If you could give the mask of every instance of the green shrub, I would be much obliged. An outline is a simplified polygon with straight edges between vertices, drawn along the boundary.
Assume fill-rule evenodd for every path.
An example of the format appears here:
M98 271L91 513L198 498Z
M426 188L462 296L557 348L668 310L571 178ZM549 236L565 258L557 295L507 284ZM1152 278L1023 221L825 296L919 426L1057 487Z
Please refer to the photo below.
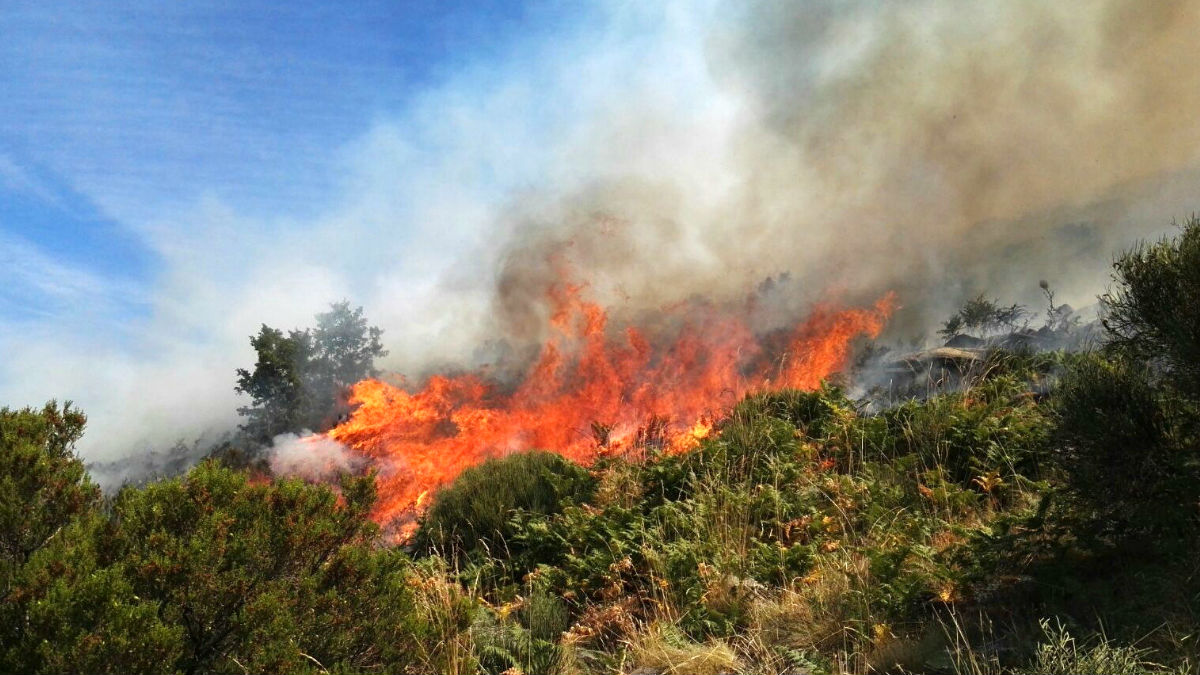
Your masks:
M510 521L518 510L541 514L557 514L565 505L585 501L594 491L595 481L586 469L556 454L540 451L530 451L490 460L466 470L451 484L438 491L432 505L423 518L414 541L417 548L459 556L477 551L489 551L496 556L516 553L511 548L514 531Z
M1180 436L1179 421L1184 418L1181 402L1159 387L1145 367L1122 360L1093 356L1074 364L1063 378L1054 400L1059 423L1057 431L1062 447L1060 459L1065 486L1095 517L1096 523L1118 535L1179 526L1178 516L1194 515L1184 504L1199 486L1195 446Z
M791 423L802 433L811 438L821 438L829 434L838 420L853 411L853 403L836 387L827 386L817 390L809 391L791 389L753 394L748 396L736 406L731 416L732 420L772 417Z
M1200 218L1193 216L1184 223L1178 237L1151 244L1144 243L1117 257L1113 265L1117 287L1101 298L1105 313L1103 324L1107 331L1111 347L1136 362L1163 368L1175 385L1193 397L1200 396Z
M100 495L98 487L91 481L82 463L74 452L74 444L82 435L86 417L69 403L61 407L51 401L42 410L26 409L20 410L0 409L0 593L6 588L18 568L74 518L93 510L99 505Z
M1136 647L1117 645L1100 636L1090 640L1080 641L1073 637L1061 623L1042 620L1041 625L1046 640L1038 645L1033 663L1020 671L1050 675L1077 675L1083 673L1102 673L1108 675L1149 675L1157 673L1187 672L1187 669L1173 670L1149 660L1150 650Z

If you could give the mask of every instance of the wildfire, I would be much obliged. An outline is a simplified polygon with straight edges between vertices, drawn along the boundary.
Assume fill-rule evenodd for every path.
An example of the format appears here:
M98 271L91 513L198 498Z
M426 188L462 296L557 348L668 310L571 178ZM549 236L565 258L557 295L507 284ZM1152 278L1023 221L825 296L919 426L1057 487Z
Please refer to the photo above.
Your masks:
M855 336L877 336L892 308L890 294L870 308L848 309L818 308L786 335L785 348L768 351L739 318L712 311L686 321L675 337L658 345L633 326L613 334L604 309L584 297L582 286L562 284L553 289L552 335L516 388L503 388L480 375L436 376L414 391L370 378L352 387L353 414L328 434L379 467L377 520L409 530L417 512L428 505L428 493L488 458L526 449L546 449L585 464L600 456L657 450L676 453L693 449L712 432L716 419L750 391L786 388L811 389L845 365Z

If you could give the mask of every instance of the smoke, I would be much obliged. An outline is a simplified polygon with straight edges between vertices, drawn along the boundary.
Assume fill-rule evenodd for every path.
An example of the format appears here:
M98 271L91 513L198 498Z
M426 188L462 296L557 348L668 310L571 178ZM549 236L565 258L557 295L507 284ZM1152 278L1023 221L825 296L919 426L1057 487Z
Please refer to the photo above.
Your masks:
M697 124L691 133L714 137L688 142L673 155L641 148L661 117L652 109L631 133L628 114L600 124L594 143L628 153L623 167L568 194L550 194L523 219L503 257L495 307L515 327L537 325L528 316L549 276L554 255L566 256L611 298L652 306L700 293L717 298L741 293L772 271L790 271L811 299L837 292L859 301L895 288L905 309L893 330L920 331L964 298L982 291L1036 301L1038 278L1049 277L1065 301L1086 305L1106 279L1104 266L1115 248L1164 229L1171 217L1195 208L1200 129L1194 118L1200 93L1195 35L1200 34L1200 2L1002 3L984 7L940 0L904 2L750 2L720 7L706 27L702 50L719 106L736 112L713 130Z
M362 463L362 459L336 440L323 436L314 436L306 432L300 435L294 434L282 434L275 437L266 456L272 472L277 475L296 476L315 481L331 480L340 474L357 469Z
M812 2L611 3L585 26L525 43L486 63L469 63L385 114L349 144L323 155L305 148L305 165L327 165L334 198L288 205L288 217L265 217L224 198L220 185L196 185L193 200L165 202L131 192L135 179L106 192L98 170L79 188L144 242L159 267L143 301L149 314L106 336L93 315L64 314L37 324L0 325L0 395L10 404L72 398L91 416L81 451L91 461L112 461L236 423L233 369L254 363L247 339L264 322L279 328L303 327L331 301L347 297L381 328L391 354L382 366L413 375L520 356L544 337L547 286L569 274L618 321L653 317L660 307L693 301L737 305L769 277L776 282L756 292L756 331L795 317L822 300L865 306L894 289L899 307L888 330L895 339L925 334L958 303L979 293L1040 307L1039 279L1048 279L1059 301L1083 308L1104 287L1111 254L1136 239L1165 232L1172 218L1200 209L1200 68L1200 0L968 3L938 0ZM275 451L284 463L304 448L285 438Z

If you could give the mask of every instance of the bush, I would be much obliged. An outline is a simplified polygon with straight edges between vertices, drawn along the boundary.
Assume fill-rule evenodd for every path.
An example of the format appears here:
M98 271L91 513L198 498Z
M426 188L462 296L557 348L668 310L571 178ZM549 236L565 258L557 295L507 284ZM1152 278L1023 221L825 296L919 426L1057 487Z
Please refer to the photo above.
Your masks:
M838 420L843 419L853 410L853 403L836 387L827 386L813 391L791 389L753 394L748 396L736 406L731 416L733 420L763 417L772 417L789 422L810 438L821 438L830 433Z
M560 512L565 505L584 501L594 492L595 481L586 469L556 454L540 451L531 451L491 460L463 472L455 481L438 492L431 507L422 519L414 542L417 548L460 556L482 549L498 555L505 549L513 554L511 538L513 531L510 521L517 510L547 515Z
M96 508L100 498L99 489L91 482L82 463L74 453L74 444L82 434L87 418L68 403L61 407L51 401L41 411L0 409L0 592L7 585L15 571L75 517Z
M7 591L0 621L6 628L0 646L0 672L301 672L316 666L343 672L439 668L437 653L417 651L418 645L439 640L435 630L415 609L410 561L400 550L376 548L378 529L367 517L375 496L371 477L344 479L339 491L294 480L252 483L246 474L206 462L182 477L121 490L106 512L93 511L73 520L21 567Z
M1135 361L1164 368L1172 383L1193 397L1200 396L1200 218L1193 216L1183 224L1180 236L1150 244L1143 243L1118 257L1114 263L1114 280L1119 286L1101 298L1106 315L1103 320L1112 348Z
M1183 419L1182 402L1157 385L1152 374L1142 365L1095 355L1076 362L1063 378L1056 393L1054 408L1058 417L1057 434L1062 445L1061 464L1065 485L1075 498L1084 503L1106 529L1123 534L1179 525L1175 516L1188 516L1184 503L1198 486L1195 448L1180 436L1179 421Z

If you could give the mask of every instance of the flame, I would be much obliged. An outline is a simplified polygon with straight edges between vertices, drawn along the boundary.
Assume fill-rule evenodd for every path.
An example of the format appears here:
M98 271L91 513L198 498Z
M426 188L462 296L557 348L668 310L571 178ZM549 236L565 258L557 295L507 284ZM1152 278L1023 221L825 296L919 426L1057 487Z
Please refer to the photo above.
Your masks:
M369 460L378 468L379 503L374 517L381 523L398 525L402 536L411 533L416 514L427 505L429 493L485 459L527 449L547 449L584 464L600 456L642 453L648 448L674 453L690 451L713 432L715 420L749 392L785 388L812 389L846 364L854 337L878 335L891 311L894 300L890 294L870 308L846 309L819 307L787 334L782 353L769 354L741 319L712 310L687 318L677 336L656 347L637 327L627 327L614 338L604 309L584 298L582 285L560 284L552 289L551 337L515 389L507 390L477 374L433 377L413 391L375 379L360 381L351 390L352 415L327 434Z

